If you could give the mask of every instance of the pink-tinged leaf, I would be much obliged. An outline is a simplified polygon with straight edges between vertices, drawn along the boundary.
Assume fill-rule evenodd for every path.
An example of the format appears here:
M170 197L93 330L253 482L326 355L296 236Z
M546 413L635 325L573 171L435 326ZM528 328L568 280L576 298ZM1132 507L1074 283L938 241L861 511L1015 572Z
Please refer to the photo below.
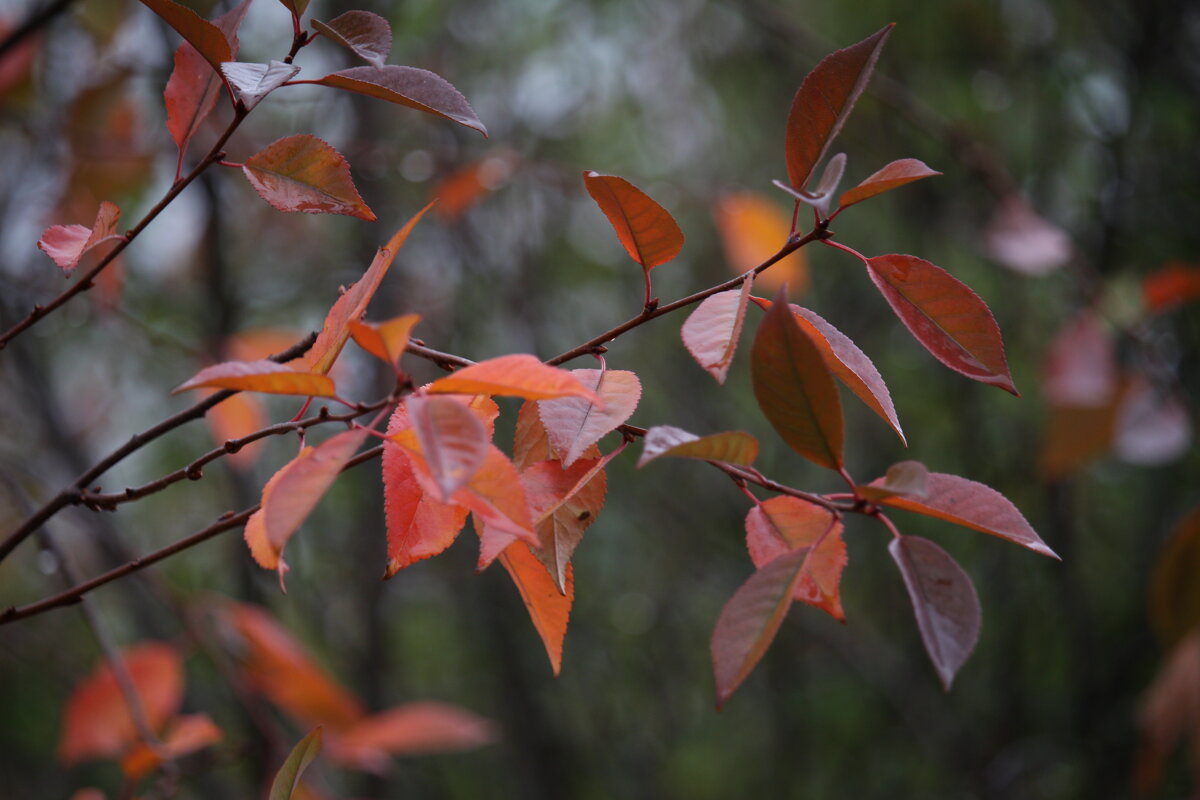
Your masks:
M603 469L616 451L603 458L578 460L567 470L559 461L545 461L532 465L520 474L540 545L535 553L550 572L561 591L565 592L567 567L586 530L596 519L604 504L607 482Z
M310 83L328 86L392 102L442 117L478 131L486 136L486 129L462 94L443 78L426 70L404 66L386 65L382 67L356 67L336 72Z
M801 578L794 591L794 599L821 609L839 621L845 622L839 591L841 576L848 559L845 543L842 538L842 524L828 510L795 497L780 494L750 509L745 522L747 548L756 567L762 567L787 551L805 548L812 548L801 570Z
M228 81L247 110L253 109L263 98L300 72L300 66L273 60L269 64L236 62L223 63L220 68L222 73Z
M356 428L336 435L315 447L307 446L291 461L272 476L263 489L261 507L247 522L244 535L253 557L261 567L278 571L282 588L284 574L288 568L281 555L288 541L308 516L361 445L368 432L366 428Z
M1143 303L1149 313L1160 313L1200 298L1200 267L1179 262L1172 262L1167 265L1145 276L1142 282Z
M1013 195L1003 199L984 232L984 243L989 255L1005 267L1027 275L1038 276L1053 272L1069 261L1073 253L1072 242L1065 232L1039 215L1019 196Z
M633 260L641 265L646 272L674 258L682 249L684 237L673 217L661 206L628 181L618 177L602 175L593 171L583 172L585 188L609 220L626 251Z
M434 381L425 390L431 393L477 394L515 396L538 400L569 396L582 398L603 408L603 400L593 391L585 386L570 371L546 365L533 356L525 354L514 354L491 359L462 368L447 376Z
M1115 342L1100 317L1092 311L1084 311L1064 326L1053 339L1047 352L1043 368L1042 391L1052 405L1079 408L1099 408L1109 405L1118 388L1118 371Z
M793 100L786 127L786 156L789 179L794 189L805 190L817 165L825 158L831 144L841 129L868 81L884 44L895 24L890 24L865 40L827 56L806 77Z
M276 209L284 212L329 213L346 215L373 222L377 218L363 201L353 183L349 165L339 152L319 138L305 134L286 137L275 142L249 158L242 166L244 174L261 197Z
M1191 632L1200 629L1200 581L1196 577L1200 572L1200 507L1195 507L1175 525L1160 552L1151 579L1148 605L1150 621L1155 632L1166 645L1174 644Z
M726 291L708 297L689 315L681 328L681 336L686 348L700 366L710 374L722 385L725 381L740 339L753 280L753 275L744 280L740 291Z
M790 311L782 289L760 324L752 349L751 366L753 389L760 408L783 439L796 452L820 465L836 470L843 466L843 420L841 404L834 378L819 348Z
M563 468L569 467L582 456L586 449L626 421L633 413L640 399L642 390L640 381L634 372L619 370L579 369L570 371L585 388L593 392L603 402L598 405L586 399L571 397L541 400L538 405L540 417L554 449L561 457Z
M161 739L164 754L173 759L177 759L222 740L222 732L207 714L182 715L171 720ZM137 781L155 771L163 761L145 742L138 742L121 758L121 769L129 780Z
M1193 427L1187 405L1179 396L1159 390L1147 380L1139 376L1132 381L1127 392L1122 399L1117 416L1113 445L1115 453L1125 462L1139 466L1158 466L1173 462L1188 452L1193 438Z
M408 314L380 323L362 322L352 319L348 322L349 332L359 346L386 363L395 365L407 349L410 333L422 317L418 314Z
M566 569L565 592L561 592L545 567L532 552L531 548L522 542L514 542L500 554L499 559L517 587L536 630L542 640L555 676L560 675L563 645L574 597L573 568L568 564Z
M739 431L723 432L700 437L678 428L670 426L654 426L648 430L643 439L643 452L637 464L639 468L660 457L683 457L715 461L742 466L749 466L758 455L759 447L757 440L749 434Z
M538 462L559 459L559 454L554 450L539 416L537 401L525 401L519 410L515 430L513 452L513 461L519 470L524 470ZM599 457L598 447L585 452L587 458Z
M880 497L879 504L910 511L937 518L1007 540L1041 554L1055 558L1059 558L1042 540L1015 506L1000 493L983 484L953 475L932 472L927 474L926 482L927 496L923 499L907 496ZM881 477L869 485L879 487L887 480Z
M441 491L440 501L446 502L454 492L468 483L482 465L487 455L490 437L482 421L463 404L447 397L411 395L404 401L410 423L415 431L424 459Z
M363 316L370 301L390 267L396 255L403 246L415 226L430 208L430 203L408 221L389 241L384 247L380 248L363 276L339 297L327 314L317 340L302 361L308 371L327 374L350 336L348 324L351 320L358 320Z
M332 397L336 394L335 384L328 376L295 370L288 366L267 360L248 362L231 361L218 364L203 369L189 380L174 389L172 393L205 387L290 395Z
M453 498L456 502L469 508L483 527L511 541L521 540L532 546L538 546L540 542L536 534L520 475L508 457L494 445L489 445L487 458L467 487L458 491ZM490 564L494 553L484 554L485 548L481 548L481 557L476 569L482 570Z
M741 274L765 262L777 253L786 242L790 234L791 223L790 215L781 210L778 205L766 197L756 193L743 192L722 197L713 205L713 215L727 263L733 272ZM794 294L803 294L809 283L809 271L805 249L798 249L755 277L755 284L761 288L773 291L786 284Z
M918 537L902 536L889 542L889 550L900 571L907 589L925 648L946 691L950 689L953 679L976 645L980 633L981 615L979 601L970 578L948 554L934 543Z
M37 247L45 253L69 275L78 265L80 258L87 252L103 242L123 238L116 230L120 215L120 209L111 202L103 201L99 207L95 221L90 229L82 225L55 225L46 229L37 243Z
M839 208L846 208L875 196L892 190L917 180L943 174L930 168L917 159L908 158L891 162L853 188L842 194L839 203Z
M196 49L214 69L219 69L221 63L231 61L233 57L233 50L225 33L215 25L203 19L190 9L171 0L140 0Z
M437 702L426 701L406 704L366 717L341 734L330 736L327 745L329 759L345 767L381 773L388 767L392 755L406 756L456 752L478 748L496 741L500 735L494 724L483 718L457 707Z
M334 42L348 49L378 68L383 68L391 50L393 38L391 27L385 18L371 12L359 10L350 10L327 22L313 20L312 25L314 29Z
M711 638L710 649L714 669L718 709L723 705L759 662L773 640L792 603L796 589L803 576L803 567L809 556L808 548L787 551L760 567L734 594L722 609Z
M857 487L858 494L865 499L877 502L887 498L900 496L913 498L917 500L925 500L928 496L928 469L920 462L910 460L897 463L889 467L884 477L870 485Z
M292 750L274 777L269 795L269 800L293 800L297 793L303 773L321 751L323 729L318 727L300 741Z
M922 259L905 255L886 255L868 259L868 273L895 313L918 341L938 360L951 369L977 381L996 386L1019 396L1010 374L999 329L988 307L971 289L944 270Z

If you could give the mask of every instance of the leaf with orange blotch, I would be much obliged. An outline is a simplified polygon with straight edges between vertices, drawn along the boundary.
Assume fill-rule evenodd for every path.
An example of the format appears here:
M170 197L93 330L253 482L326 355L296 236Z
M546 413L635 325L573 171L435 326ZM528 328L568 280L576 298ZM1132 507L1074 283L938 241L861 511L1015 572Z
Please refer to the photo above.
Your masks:
M871 76L883 46L893 27L893 22L864 40L827 56L807 75L794 98L787 122L785 150L789 179L794 189L805 190L817 165L823 160L832 142L840 131Z
M411 395L404 400L409 421L420 445L423 458L441 491L439 501L446 502L460 488L467 484L481 467L487 457L490 437L482 421L463 404L447 397L420 395Z
M891 540L888 548L902 576L911 601L923 643L945 690L949 691L953 679L978 642L981 620L979 600L970 578L948 554L934 543L920 537L902 536Z
M298 65L273 60L268 64L245 62L229 62L221 65L221 71L238 98L247 111L252 110L269 94L281 86L301 71Z
M921 462L910 460L896 463L889 467L884 477L870 485L855 487L860 497L873 501L879 501L890 497L903 496L923 500L928 497L928 470Z
M585 399L574 397L541 400L538 404L539 415L554 450L560 454L563 468L568 468L592 445L622 424L632 415L641 397L642 387L636 374L630 371L618 370L577 369L570 372L585 388L593 392L602 402L597 404Z
M249 684L283 712L304 727L327 725L338 730L347 729L365 715L359 701L313 661L303 647L271 616L259 607L230 602L220 610L220 617L236 638L232 639L233 651Z
M725 432L699 437L684 430L671 426L654 426L648 430L643 439L643 452L637 464L638 468L660 457L683 457L714 461L748 467L758 455L759 447L757 440L749 434L739 431Z
M684 237L673 217L661 206L628 181L620 177L603 175L592 171L584 171L583 176L586 189L608 219L629 256L647 272L677 256L683 245Z
M58 746L58 758L66 767L87 759L117 757L140 738L119 683L110 666L104 662L76 686L65 707L62 731ZM184 677L181 658L174 648L162 642L146 642L123 650L119 656L138 697L148 725L154 731L160 731L166 722L177 713L183 699Z
M315 447L307 446L291 461L272 476L263 489L261 508L250 517L245 528L245 539L256 562L264 568L278 570L281 588L288 567L282 557L282 552L288 541L312 511L361 445L368 433L368 428L356 428L335 435Z
M304 772L322 750L323 729L319 726L301 740L292 750L274 777L270 790L268 800L295 800L301 787L301 779ZM285 2L285 6L290 4Z
M274 361L262 360L250 362L233 361L220 363L203 369L190 379L174 389L172 393L205 387L290 395L332 397L337 393L334 382L326 375L300 371Z
M586 530L597 518L604 504L607 482L603 469L617 451L603 458L578 460L566 470L560 461L544 461L530 466L520 474L540 545L534 552L550 572L561 591L565 591L566 569Z
M219 69L221 63L231 61L233 57L232 47L225 33L215 25L203 19L192 10L171 0L140 0L196 49L214 69Z
M926 497L919 499L913 496L900 495L880 498L878 502L882 505L914 512L946 521L1004 539L1046 556L1060 558L1045 543L1013 504L999 492L983 484L953 475L931 472L926 477ZM870 486L882 486L887 480L882 478L872 482Z
M1111 403L1119 387L1116 344L1102 318L1095 311L1085 310L1068 322L1056 333L1047 350L1042 369L1042 393L1052 405L1080 408L1101 408Z
M378 68L383 68L391 50L393 39L391 27L386 19L372 12L359 10L352 10L343 13L328 22L312 20L312 25L315 30L337 44L349 50Z
M81 225L56 225L46 228L36 245L70 276L84 254L104 242L124 239L116 230L120 215L120 209L114 204L105 200L100 205L92 228Z
M222 739L222 732L208 715L203 713L176 717L169 724L161 742L166 755L173 759L176 759L202 749ZM137 781L154 771L162 763L159 755L143 742L139 742L122 757L121 769L129 780Z
M686 348L700 366L715 378L719 384L724 384L739 342L754 277L750 274L742 283L740 291L728 291L715 294L702 301L684 322L681 328L681 336Z
M318 80L296 82L318 84L377 98L438 116L478 131L486 137L488 132L466 99L456 88L440 76L426 70L407 66L385 65L381 67L369 66L356 67L337 71Z
M374 222L376 217L363 201L352 181L349 164L339 152L319 138L304 133L280 139L247 159L242 168L248 180L261 197L276 209L285 212L326 213L347 215Z
M796 452L822 466L836 470L843 466L843 415L836 384L824 357L810 335L798 323L789 308L782 288L760 324L752 349L751 368L754 394L762 411L786 443Z
M355 342L363 349L388 364L395 365L407 349L410 333L422 316L418 314L408 314L379 323L369 323L351 319L348 323L349 331Z
M804 575L804 567L809 555L809 547L787 551L761 566L734 594L722 609L712 634L710 648L715 677L718 709L723 705L754 668L768 649L791 605L798 586Z
M398 252L405 243L412 230L433 204L428 204L410 219L389 241L386 245L378 250L372 262L362 277L341 295L328 312L316 341L303 360L306 369L312 372L327 373L340 353L350 335L348 323L361 318Z
M1200 267L1175 261L1146 275L1142 281L1142 289L1143 303L1148 313L1161 313L1183 304L1200 298Z
M904 255L885 255L867 259L869 276L902 322L931 355L951 369L972 379L999 387L1019 397L1010 374L999 329L988 307L971 289L944 270L920 258Z
M483 361L460 369L429 384L425 389L429 393L475 394L515 396L536 400L570 396L583 398L603 408L603 400L593 391L585 386L570 371L546 365L533 356L526 354L512 354Z
M918 180L944 174L930 168L918 159L907 158L891 162L853 188L842 194L839 200L839 209L844 209L870 198Z
M761 567L788 550L812 548L801 569L801 576L794 593L794 599L825 611L840 622L845 621L839 589L842 572L848 561L845 543L842 538L842 523L826 509L792 496L780 495L769 499L750 509L745 521L747 547L755 567Z
M498 739L499 732L492 722L458 707L438 702L425 701L404 704L364 718L348 729L328 738L327 750L331 760L345 767L381 773L385 770L392 755L408 756L455 752L473 749L492 743Z
M1200 626L1200 581L1195 580L1200 571L1200 506L1193 509L1174 526L1158 557L1150 582L1149 615L1154 631L1165 644L1172 645Z
M546 568L523 542L517 541L508 546L499 556L500 562L508 572L520 593L534 626L542 640L552 667L553 673L557 678L561 671L562 649L574 596L573 567L568 564L566 568L565 591L561 592Z
M1002 199L984 232L984 245L990 256L1007 268L1026 275L1039 276L1048 274L1058 269L1072 258L1073 247L1070 237L1060 228L1052 224L1033 210L1023 198L1014 193Z
M763 195L748 192L728 195L717 201L713 208L713 213L726 261L734 272L743 273L758 266L774 256L787 242L791 229L790 217L773 202ZM795 294L803 294L809 283L808 263L804 250L796 250L755 277L756 285L765 290L775 290L786 283Z

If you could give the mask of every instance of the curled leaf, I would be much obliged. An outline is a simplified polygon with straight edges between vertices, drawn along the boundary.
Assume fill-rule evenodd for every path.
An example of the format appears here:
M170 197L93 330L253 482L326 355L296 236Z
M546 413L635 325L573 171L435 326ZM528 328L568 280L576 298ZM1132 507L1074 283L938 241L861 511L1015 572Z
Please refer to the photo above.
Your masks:
M603 401L596 393L586 387L569 371L544 364L532 355L514 354L491 359L462 368L447 376L434 381L425 390L431 393L477 394L515 396L531 399L544 399L573 396L585 399L603 408Z
M300 72L300 66L273 60L269 64L234 62L223 63L219 68L247 110L251 110L269 94Z
M678 428L670 426L654 426L648 430L643 440L643 452L637 464L639 468L660 457L684 457L716 461L748 467L757 456L759 447L756 439L749 434L738 431L718 433L700 437Z
M392 46L393 37L390 25L383 17L368 11L352 10L343 13L326 23L318 20L311 21L313 28L334 42L348 49L378 68L383 68Z
M931 169L919 160L908 158L891 162L853 188L842 194L839 203L839 208L846 208L870 198L923 178L941 175L942 173Z
M363 201L352 181L349 165L341 154L321 139L310 135L292 135L279 140L247 159L242 168L248 180L262 198L275 208L284 212L329 213L346 215L373 222L377 218Z
M355 342L365 350L386 363L393 365L397 364L407 348L411 331L421 319L420 314L408 314L380 323L361 322L354 319L349 320L348 329Z
M81 225L55 225L46 229L37 243L37 247L45 253L69 275L74 271L83 255L105 241L118 240L124 238L116 230L120 215L120 209L112 202L104 201L100 205L96 218L91 228Z
M328 86L392 102L442 117L478 131L486 136L486 129L462 94L443 78L426 70L406 66L386 65L381 67L371 66L356 67L336 72L310 83Z
M290 395L332 397L336 394L334 382L328 376L295 370L289 366L268 360L248 362L231 361L218 364L203 369L190 379L174 389L172 393L205 387Z

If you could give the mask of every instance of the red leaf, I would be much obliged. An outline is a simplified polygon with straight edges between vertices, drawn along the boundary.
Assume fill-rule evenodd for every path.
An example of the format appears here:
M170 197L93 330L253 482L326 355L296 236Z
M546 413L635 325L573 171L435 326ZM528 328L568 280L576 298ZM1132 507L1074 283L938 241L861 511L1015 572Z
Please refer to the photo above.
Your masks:
M533 465L521 472L521 480L540 545L535 553L550 572L561 591L565 592L567 567L586 530L596 520L604 502L607 483L603 468L613 454L601 459L577 460L570 469L564 469L560 461L544 461Z
M832 142L839 132L870 77L881 50L894 24L890 24L865 40L827 56L806 77L794 98L787 122L786 139L786 156L789 178L793 187L799 190L805 189L816 167L824 158Z
M1059 558L1042 540L1015 506L1001 494L986 485L953 475L938 473L927 473L927 497L919 500L910 496L897 496L881 498L879 504L915 512L940 519L1004 539L1053 558ZM876 479L870 486L882 486L885 479Z
M885 476L870 485L857 487L858 494L865 499L878 502L890 497L903 496L923 500L928 497L928 471L924 464L912 460L900 462L889 467Z
M303 363L308 371L327 374L350 336L348 324L352 320L360 320L397 254L406 241L415 226L433 204L426 206L404 225L389 241L386 245L378 250L372 262L362 277L339 297L328 313L316 341L304 358Z
M341 14L327 23L317 20L311 21L314 29L334 42L350 50L377 68L383 68L392 46L393 36L389 23L382 17L369 11L353 10Z
M221 63L231 61L233 57L233 51L229 41L221 29L200 17L191 9L170 0L140 0L168 24L199 52L214 69L219 69Z
M1143 301L1148 312L1159 313L1200 298L1200 267L1176 262L1171 263L1145 276L1142 282Z
M353 184L348 163L336 150L320 139L310 135L293 135L279 140L247 159L243 166L244 174L261 197L278 210L286 212L330 213L347 215L374 222L376 217L362 200Z
M1043 367L1042 388L1047 400L1054 405L1087 408L1099 408L1110 404L1118 388L1118 372L1115 343L1105 324L1096 313L1089 310L1079 314L1056 334L1048 349Z
M1164 643L1172 645L1200 626L1200 582L1195 578L1200 572L1200 507L1192 509L1172 530L1159 555L1151 578L1149 598L1149 616L1154 630Z
M841 469L843 462L843 420L840 400L832 374L817 346L789 311L782 288L760 325L752 348L751 365L753 389L759 405L775 429L789 446L804 457L831 469Z
M1002 200L984 233L984 243L991 257L1008 268L1027 275L1044 275L1056 270L1071 258L1073 251L1071 240L1064 231L1041 217L1020 197L1014 194Z
M102 663L74 689L65 707L62 731L58 746L58 758L66 767L87 759L116 757L140 739L116 677L107 663ZM160 642L145 642L122 651L121 660L131 680L150 728L158 732L178 710L183 698L184 679L182 662L175 648Z
M87 252L103 242L123 238L116 230L120 215L120 209L111 202L103 201L99 207L95 221L90 229L82 225L56 225L46 228L36 246L44 252L69 275L76 268L81 257Z
M978 640L981 620L979 601L970 578L948 554L934 543L918 537L902 536L889 542L889 550L903 577L925 647L944 687L948 691L957 672L969 656Z
M794 591L794 599L823 610L839 621L845 622L839 591L841 575L848 560L845 543L842 538L842 525L828 510L794 497L781 495L769 499L751 509L745 520L747 548L756 567L761 567L789 550L812 548L801 568L801 578Z
M918 341L936 358L949 368L977 381L997 386L1019 397L1010 374L999 329L989 309L971 289L942 269L922 259L905 255L886 255L868 259L868 273L893 310Z
M408 314L380 323L361 322L351 319L348 323L349 332L359 346L386 363L393 365L397 364L407 348L411 331L421 319L420 314Z
M684 457L716 461L743 466L749 466L758 455L759 445L753 436L740 431L724 432L700 437L678 428L670 426L654 426L648 430L643 439L643 452L637 464L639 468L660 457Z
M166 755L175 759L204 748L222 739L222 732L207 714L196 714L177 717L171 721L162 739L162 745ZM122 770L130 780L137 781L153 772L161 763L160 757L143 742L139 742L123 756L121 763Z
M505 454L490 444L487 458L468 486L455 494L454 501L469 508L474 515L482 537L480 558L476 569L485 569L497 555L514 541L521 540L532 546L537 546L540 542L536 534L520 474Z
M839 201L839 208L844 209L870 198L920 179L944 174L931 169L919 160L910 158L893 161L842 195Z
M590 389L585 386L569 371L544 364L533 356L525 354L514 354L491 359L462 368L447 376L434 381L425 390L431 393L477 394L515 396L531 399L543 399L572 396L584 398L603 408L603 401Z
M415 431L424 459L441 491L440 501L446 502L452 494L471 480L482 465L487 455L490 437L482 421L463 404L449 397L411 395L404 401L410 423Z
M542 400L538 403L539 414L552 445L561 458L563 468L569 467L593 444L625 422L633 413L640 399L642 390L640 382L635 373L621 370L578 369L570 371L585 388L594 392L603 401L599 406L589 400L573 397Z
M328 86L392 102L442 117L478 131L487 137L486 129L464 97L446 80L427 70L404 66L387 65L380 67L356 67L336 72L310 83Z
M641 265L646 272L674 258L680 251L684 241L682 233L672 216L661 206L628 181L618 177L602 175L593 171L588 171L583 174L586 189L609 220L622 244L632 259Z
M562 649L574 596L573 568L568 564L566 569L565 592L561 592L544 566L524 542L514 542L500 554L499 559L516 585L536 630L543 642L555 676L559 675L561 669Z
M190 379L174 389L171 393L206 387L291 395L333 397L336 393L334 382L325 375L299 371L286 365L267 360L249 362L231 361L218 364L203 369Z
M782 211L774 202L759 194L744 192L725 196L714 204L713 215L721 241L726 260L733 271L740 274L763 263L776 254L790 236L790 216ZM765 290L776 290L786 283L794 294L802 294L807 288L809 281L807 258L803 249L798 249L755 277L755 284Z
M292 78L301 70L297 65L272 60L269 64L234 62L221 64L221 71L247 110L251 110L270 93Z
M744 322L749 295L753 282L753 275L744 280L740 291L726 291L708 297L690 314L681 328L681 335L686 348L700 366L710 374L722 385L725 381L739 342Z
M425 755L474 749L494 742L498 737L498 731L490 721L457 707L441 703L426 701L406 704L366 717L341 734L329 737L328 752L330 759L343 766L381 773L389 763L388 755Z
M710 646L716 684L718 709L723 705L759 662L774 638L791 605L809 554L809 548L788 551L760 567L734 594L722 609L712 634Z

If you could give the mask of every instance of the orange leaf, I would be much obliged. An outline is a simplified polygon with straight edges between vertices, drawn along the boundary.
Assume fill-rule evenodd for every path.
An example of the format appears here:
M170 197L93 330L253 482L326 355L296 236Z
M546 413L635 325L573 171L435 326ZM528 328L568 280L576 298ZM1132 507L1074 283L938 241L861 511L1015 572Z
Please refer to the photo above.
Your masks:
M500 554L499 559L518 588L534 626L543 642L555 676L559 675L561 669L562 649L574 595L573 568L568 564L566 569L565 592L561 592L543 565L528 546L521 542L514 542Z
M614 370L580 369L570 371L585 388L593 392L602 402L598 405L588 400L574 397L542 400L538 403L539 415L553 448L560 454L563 468L569 467L592 445L622 424L632 415L641 397L642 387L636 374L630 371Z
M291 395L333 397L336 393L334 382L325 375L299 371L288 366L267 360L250 362L230 361L207 367L173 390L172 393L206 387Z
M120 215L119 207L105 200L100 205L93 225L90 229L82 225L56 225L46 228L36 246L44 252L69 275L78 265L79 261L84 254L105 241L123 239L116 231Z
M314 29L334 42L351 51L376 67L384 67L391 50L393 37L390 25L383 17L368 11L352 10L341 14L327 23L317 20L311 20Z
M65 707L62 733L58 746L59 761L68 766L87 759L117 757L140 738L116 678L108 664L104 662L75 687ZM174 647L158 642L147 642L125 649L121 654L121 660L132 682L149 726L156 732L177 712L183 699L184 679L181 660Z
M328 86L380 99L439 116L478 131L486 137L488 132L468 102L457 89L440 76L426 70L405 66L385 65L381 67L370 66L356 67L335 72L311 83Z
M349 332L360 347L388 364L395 365L406 351L411 331L421 318L420 314L408 314L380 323L361 322L354 319L349 320L348 325Z
M498 737L498 731L490 721L457 707L442 703L427 701L401 705L364 718L339 735L329 737L328 756L335 762L347 767L382 773L387 764L389 755L422 755L462 751L477 748L494 742Z
M796 190L805 190L817 165L824 159L832 142L841 129L868 81L884 44L895 24L889 25L858 43L827 56L806 77L794 98L787 122L786 139L786 156L789 179Z
M533 464L543 461L559 459L550 441L539 414L537 401L525 401L519 410L515 430L513 450L513 461L519 470L524 470ZM599 457L599 448L589 448L584 454L587 458Z
M842 572L848 559L842 535L842 525L828 510L794 497L780 494L750 509L745 521L747 548L756 567L761 567L788 550L813 547L801 569L801 578L794 592L794 599L825 611L839 621L845 622L845 615L841 605L839 589Z
M376 217L361 199L352 181L349 165L341 154L321 139L303 134L286 137L275 142L249 158L243 165L244 174L261 197L278 210L286 212L327 213L349 215L368 221L375 221Z
M682 249L684 238L676 222L666 210L626 180L618 177L601 175L593 171L583 172L586 189L609 220L630 257L648 271L674 258Z
M405 402L406 411L421 448L424 459L441 491L440 500L444 502L456 491L470 481L483 464L487 456L490 437L482 421L463 404L451 398L435 396L410 395Z
M798 323L788 307L782 288L760 324L752 349L751 364L753 389L760 407L778 433L793 450L820 465L837 470L843 465L843 421L841 403L832 374L814 340Z
M715 461L744 466L750 465L757 456L759 448L757 440L751 435L738 431L718 433L700 437L678 428L670 426L654 426L648 430L643 440L643 452L637 464L639 468L660 457L684 457Z
M592 390L587 388L570 371L546 365L530 354L512 354L491 359L462 368L447 376L435 381L425 388L430 393L478 394L516 396L532 399L544 399L570 396L581 397L603 407L603 402Z
M451 173L434 186L430 194L438 199L437 215L449 220L456 220L489 193L497 190L508 182L521 158L515 151L499 148L481 160L463 167Z
M201 749L221 740L222 732L207 714L196 714L177 717L171 721L161 743L166 754L172 758L178 758ZM130 780L137 781L154 771L162 761L145 743L138 742L121 760L121 769Z
M532 465L521 473L521 480L534 522L540 544L535 553L550 572L561 591L565 592L567 566L585 531L596 519L604 504L607 482L603 468L610 458L577 460L568 470L558 461L545 461Z
M508 457L494 445L489 445L488 455L484 463L466 487L455 493L453 500L471 510L484 533L480 558L477 568L481 570L490 565L492 559L511 542L520 539L533 546L539 545L520 475ZM494 541L504 543L493 548L489 539L492 534L496 537ZM419 478L422 471L418 468Z
M776 254L789 238L791 225L790 218L771 200L757 193L738 193L723 197L713 206L713 213L726 260L733 271L740 274L763 263ZM756 276L755 282L762 289L775 290L786 283L796 294L801 294L808 288L809 278L806 252L802 249L795 251Z
M681 336L686 348L700 366L710 374L722 385L725 381L740 339L750 292L754 279L751 274L742 283L741 290L736 292L732 290L715 294L702 301L681 326Z
M1172 262L1145 276L1142 282L1143 303L1149 313L1159 313L1200 298L1200 267L1176 262Z
M839 208L846 208L875 196L923 178L941 175L942 173L931 169L919 160L909 158L891 162L853 188L842 194L839 203Z
M905 255L886 255L868 259L868 273L898 317L927 351L949 368L977 381L997 386L1019 397L1010 374L999 329L988 307L971 289L944 270L922 259Z
M229 41L221 29L202 18L189 8L169 0L141 0L145 5L166 22L201 54L215 70L219 68L221 63L231 61L233 57L233 52Z

